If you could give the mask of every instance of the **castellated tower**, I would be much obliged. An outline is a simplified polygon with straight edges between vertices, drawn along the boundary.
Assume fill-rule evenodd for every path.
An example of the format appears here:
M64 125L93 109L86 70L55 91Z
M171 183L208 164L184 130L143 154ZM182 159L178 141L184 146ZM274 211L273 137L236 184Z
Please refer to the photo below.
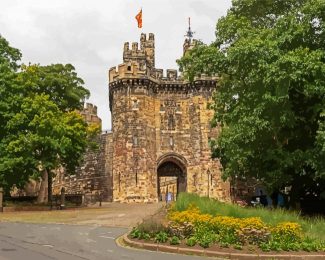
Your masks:
M211 153L209 145L209 137L217 135L217 129L212 129L209 124L214 112L207 108L218 79L214 77L203 76L191 82L184 80L174 69L167 69L165 74L162 69L155 68L155 41L154 36L151 32L148 37L141 33L140 43L125 43L123 54L123 63L109 70L109 90L110 108L112 115L112 158L111 162L113 189L113 201L128 202L151 202L168 199L174 199L179 192L186 191L223 200L228 200L230 196L229 183L221 181L219 161L211 159ZM191 47L191 42L184 42L184 52Z

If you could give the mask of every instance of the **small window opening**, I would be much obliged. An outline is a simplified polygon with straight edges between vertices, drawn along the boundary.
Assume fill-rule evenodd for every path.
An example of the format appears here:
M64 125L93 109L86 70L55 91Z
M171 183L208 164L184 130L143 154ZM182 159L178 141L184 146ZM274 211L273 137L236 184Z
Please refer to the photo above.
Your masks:
M138 107L138 100L133 100L132 108L135 109L139 108Z
M138 138L135 134L135 136L133 136L133 145L136 146L138 145Z
M174 141L172 135L169 140L169 143L171 147L174 146Z

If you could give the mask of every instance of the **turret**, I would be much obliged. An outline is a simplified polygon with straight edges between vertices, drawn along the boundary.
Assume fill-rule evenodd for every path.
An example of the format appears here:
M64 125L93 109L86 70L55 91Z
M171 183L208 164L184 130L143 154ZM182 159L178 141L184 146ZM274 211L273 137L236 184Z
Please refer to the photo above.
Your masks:
M101 127L102 122L101 119L98 117L97 112L97 106L94 105L90 103L86 103L86 105L80 113L83 117L85 121L89 124L96 124L100 125L100 129Z
M124 45L123 58L123 62L125 63L133 61L135 61L139 63L139 69L142 70L152 70L155 66L155 52L154 35L153 33L149 33L149 37L147 40L146 34L142 33L140 39L140 49L137 42L133 42L130 50L128 41Z

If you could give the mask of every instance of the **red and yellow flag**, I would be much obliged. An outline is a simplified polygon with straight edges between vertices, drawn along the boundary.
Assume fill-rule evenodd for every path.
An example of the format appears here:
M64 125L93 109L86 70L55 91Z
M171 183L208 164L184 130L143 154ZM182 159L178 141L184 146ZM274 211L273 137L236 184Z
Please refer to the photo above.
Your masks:
M142 28L142 8L139 13L136 15L135 19L136 19L138 24L138 28Z

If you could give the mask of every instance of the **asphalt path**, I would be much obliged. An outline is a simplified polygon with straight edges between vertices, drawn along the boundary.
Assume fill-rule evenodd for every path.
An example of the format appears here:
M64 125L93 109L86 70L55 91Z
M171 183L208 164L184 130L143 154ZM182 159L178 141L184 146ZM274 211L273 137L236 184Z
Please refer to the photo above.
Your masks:
M116 244L115 240L128 230L125 228L115 228L96 226L66 225L58 224L38 224L16 223L10 223L2 222L0 225L0 260L4 259L23 260L45 260L49 259L72 260L88 259L137 260L148 260L152 259L157 260L197 260L205 257L190 256L148 251L121 247Z

